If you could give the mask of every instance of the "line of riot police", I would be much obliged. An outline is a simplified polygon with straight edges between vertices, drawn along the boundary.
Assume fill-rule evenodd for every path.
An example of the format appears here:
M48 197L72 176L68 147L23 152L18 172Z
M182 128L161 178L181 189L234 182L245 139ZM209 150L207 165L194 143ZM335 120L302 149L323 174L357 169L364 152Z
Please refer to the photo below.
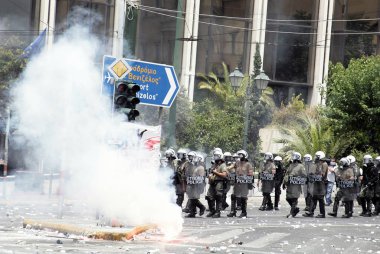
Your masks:
M268 152L264 154L264 162L259 166L257 186L262 190L263 198L259 211L279 210L281 188L286 190L286 199L290 206L290 212L286 217L294 217L299 213L298 200L301 194L304 194L305 202L304 217L313 217L318 204L319 208L318 218L325 218L326 214L325 205L329 206L332 202L331 197L332 190L335 184L337 189L333 205L333 211L327 214L336 218L340 202L344 205L345 211L342 217L347 219L353 215L353 203L356 198L362 207L361 216L367 216L378 215L380 211L380 156L373 161L371 155L365 155L363 159L363 168L359 168L354 157L350 156L340 159L338 166L334 160L327 159L323 151L317 151L313 160L311 154L306 154L302 157L300 153L294 152L286 168L281 157ZM222 210L228 208L227 195L232 188L230 199L231 209L228 217L237 216L237 210L241 210L239 217L247 217L248 192L254 188L254 173L246 151L241 150L232 155L230 152L223 153L221 148L215 148L212 152L211 168L206 169L204 158L201 154L194 151L189 152L184 149L180 149L176 152L172 149L168 149L165 153L167 167L173 170L172 182L175 187L177 197L176 204L182 208L185 193L189 199L183 211L189 214L185 217L194 218L198 212L201 217L207 209L200 201L200 196L204 193L207 179L208 187L206 198L209 212L206 217L219 218ZM271 199L271 194L274 190L274 205ZM376 207L372 213L372 205Z

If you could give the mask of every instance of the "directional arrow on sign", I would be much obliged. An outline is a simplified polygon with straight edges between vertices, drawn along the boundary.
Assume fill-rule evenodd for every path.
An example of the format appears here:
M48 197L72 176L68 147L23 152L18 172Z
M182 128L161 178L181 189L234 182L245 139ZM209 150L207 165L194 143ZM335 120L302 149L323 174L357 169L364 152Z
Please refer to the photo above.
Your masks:
M111 56L104 56L103 61L103 93L112 96L113 94L113 85L109 83L110 77L111 76L116 80L123 80L135 83L139 85L141 90L137 94L141 104L163 107L170 107L179 91L179 84L173 66L123 58L122 60Z

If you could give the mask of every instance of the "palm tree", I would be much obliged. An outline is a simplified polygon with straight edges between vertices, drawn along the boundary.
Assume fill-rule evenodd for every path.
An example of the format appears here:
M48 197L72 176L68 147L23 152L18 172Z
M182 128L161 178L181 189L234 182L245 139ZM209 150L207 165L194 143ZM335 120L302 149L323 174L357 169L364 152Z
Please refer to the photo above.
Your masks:
M285 158L289 159L292 152L296 151L302 154L314 154L318 151L324 151L327 156L334 157L341 155L350 144L349 140L334 136L333 132L331 127L327 125L327 121L322 117L308 111L304 111L304 113L297 117L299 119L288 126L278 126L284 137L275 141L276 143L280 143L284 145L281 151L285 154Z
M245 76L240 87L235 92L229 77L229 72L226 64L222 62L223 70L223 79L221 80L216 74L212 72L208 73L208 75L200 73L196 76L202 80L198 84L198 88L202 90L206 90L215 95L220 102L225 102L229 100L233 99L237 97L240 98L244 98L246 94L247 87L249 83L249 77Z

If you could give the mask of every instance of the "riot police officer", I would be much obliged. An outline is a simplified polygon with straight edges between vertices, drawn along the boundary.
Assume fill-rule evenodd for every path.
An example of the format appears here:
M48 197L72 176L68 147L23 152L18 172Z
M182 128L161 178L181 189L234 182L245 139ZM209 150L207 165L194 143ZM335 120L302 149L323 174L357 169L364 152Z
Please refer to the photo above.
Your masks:
M362 188L359 197L361 200L362 211L361 216L368 217L372 216L372 201L374 197L374 195L375 187L378 181L378 170L375 166L372 160L372 156L368 154L363 156L363 177L361 183Z
M281 186L284 178L285 172L285 168L282 162L282 157L278 156L277 155L274 159L274 163L276 168L276 172L274 176L275 186L275 197L274 208L275 210L279 210L278 206L279 204L281 193Z
M362 187L361 185L361 181L363 177L363 172L361 168L357 165L356 158L352 155L350 155L346 157L349 161L350 166L353 170L354 176L354 187L353 191L354 193L354 197L357 201L360 206L361 204L361 200L359 197L360 192ZM350 212L353 213L353 211Z
M327 175L328 165L324 160L325 158L325 153L321 151L316 151L314 162L309 169L308 181L311 185L310 191L312 198L312 200L310 204L309 209L303 216L306 217L314 217L314 211L318 202L319 204L320 213L315 217L320 218L325 218L325 206L324 197L326 193L326 183L325 185Z
M305 200L305 206L304 211L309 211L312 200L311 189L311 182L310 184L308 180L307 183L302 186L302 189ZM313 163L312 160L312 156L309 154L305 154L303 158L303 160L307 176L308 178L310 169Z
M239 161L235 163L234 167L235 175L235 183L233 189L233 193L231 196L231 212L226 216L231 217L236 216L236 201L239 200L241 201L241 213L239 216L239 218L247 217L247 203L249 190L253 188L253 169L252 165L248 161L248 154L245 150L241 150L236 153L239 155Z
M233 166L234 163L232 155L230 152L224 152L223 156L227 167L227 171L228 171L227 177L224 182L223 200L222 203L222 210L224 210L228 207L229 207L228 203L226 201L227 197L227 193L229 192L232 181L231 182L231 177L234 178L234 175L231 175L229 170L231 166Z
M339 188L337 195L341 195L342 202L344 203L345 209L345 214L342 215L342 218L348 218L352 217L353 211L353 202L356 196L355 177L354 170L350 165L350 161L346 158L342 158L339 163L340 163L340 166L336 173L337 179L337 184ZM334 204L335 206L335 201Z
M373 202L375 206L375 209L373 215L378 215L380 212L380 180L376 183L374 190L374 197ZM380 179L380 160L380 156L379 156L375 158L374 163L378 171L378 179Z
M176 204L182 208L183 200L184 202L185 184L185 166L188 162L187 157L187 152L186 150L181 148L177 152L177 165L175 170L174 179L173 184L174 182L177 197Z
M196 207L199 207L200 210L199 215L201 216L204 214L205 208L201 202L199 201L200 195L203 191L205 179L204 180L205 175L205 171L203 165L199 163L198 157L196 152L192 151L188 153L188 163L184 166L185 170L186 184L186 193L188 197L189 203L189 213L186 217L190 218L194 218L196 214Z
M283 185L283 189L286 189L286 199L291 207L290 212L287 216L287 218L290 216L295 217L300 210L297 206L299 197L302 191L302 187L300 187L306 183L306 171L304 166L301 161L301 154L297 152L293 152L291 159L291 163L288 168L285 175Z
M260 168L259 175L259 180L258 185L259 187L261 182L261 187L263 195L263 199L262 204L259 209L260 210L262 211L267 210L273 210L273 205L270 194L273 191L275 182L274 181L274 176L276 172L276 167L274 163L273 162L273 154L269 152L268 152L264 154L264 165Z
M207 217L219 218L221 209L223 195L224 187L224 182L227 176L227 172L226 165L223 159L223 153L219 150L214 150L213 157L215 162L211 169L211 171L208 176L209 184L209 188L206 197L207 203L208 201L209 211L210 211L207 215Z

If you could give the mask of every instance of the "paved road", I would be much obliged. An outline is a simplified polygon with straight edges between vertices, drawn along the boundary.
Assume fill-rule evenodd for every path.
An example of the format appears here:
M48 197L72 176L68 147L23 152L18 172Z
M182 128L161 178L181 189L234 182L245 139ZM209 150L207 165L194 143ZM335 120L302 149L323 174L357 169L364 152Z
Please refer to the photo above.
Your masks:
M39 218L56 219L58 207L58 200L38 194L32 197L26 196L16 199L9 198L0 200L0 253L128 253L269 253L380 253L380 217L365 218L357 216L360 211L359 207L355 207L355 216L349 219L337 218L328 218L322 219L298 217L289 219L285 217L289 210L288 206L283 200L280 211L261 212L257 210L261 199L257 196L250 198L248 208L249 217L245 219L231 218L226 217L227 211L223 212L222 218L216 219L203 218L185 219L184 228L181 235L171 240L167 240L158 232L151 231L138 236L132 241L121 242L89 239L81 236L64 234L45 230L36 230L22 227L22 219L27 218ZM64 218L61 223L69 222L75 224L85 223L95 225L97 221L93 212L83 204L66 202L64 209ZM339 213L344 210L341 206ZM331 206L327 210L331 210Z

